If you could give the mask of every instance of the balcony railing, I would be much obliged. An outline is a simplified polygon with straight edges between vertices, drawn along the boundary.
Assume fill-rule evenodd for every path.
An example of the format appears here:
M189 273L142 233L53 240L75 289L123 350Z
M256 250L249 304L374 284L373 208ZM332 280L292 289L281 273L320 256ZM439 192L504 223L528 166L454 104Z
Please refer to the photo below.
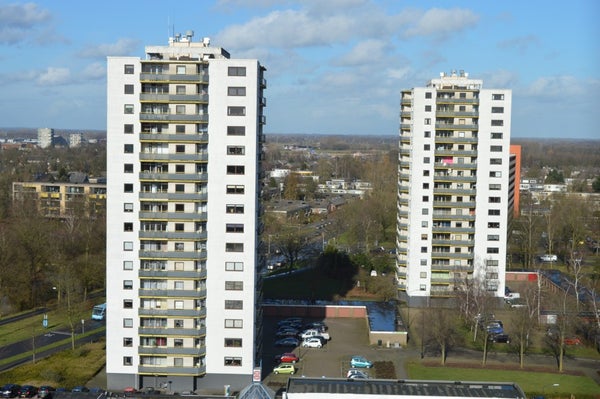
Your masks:
M140 80L142 83L147 82L184 82L205 83L209 83L209 75L204 73L200 74L174 74L144 73L140 73Z
M186 279L188 278L197 279L201 279L206 278L207 274L206 270L193 270L189 271L179 270L148 270L140 269L137 275L141 278L147 277L164 278L182 278Z
M143 355L179 355L200 356L204 356L206 353L206 347L194 348L176 347L172 346L168 347L150 346L139 346L138 349L138 354Z
M156 335L177 336L181 336L200 337L206 335L206 328L172 328L142 327L138 327L138 334L143 335Z
M181 298L201 298L206 297L206 289L190 290L163 289L139 289L138 294L141 297L153 297L160 298L158 297Z
M167 154L161 153L139 152L139 159L142 161L157 161L161 160L168 161L168 160L175 161L208 161L208 153L203 152L201 153L190 154L182 153L177 153Z
M183 142L198 143L204 143L208 142L208 134L206 133L187 134L165 133L140 133L140 141L151 141L172 142L179 141Z
M204 114L189 114L155 113L140 113L139 115L140 121L159 121L178 122L176 121L185 122L208 122L208 115Z
M139 258L152 259L187 259L194 260L205 259L207 255L206 251L159 251L143 250L139 250Z

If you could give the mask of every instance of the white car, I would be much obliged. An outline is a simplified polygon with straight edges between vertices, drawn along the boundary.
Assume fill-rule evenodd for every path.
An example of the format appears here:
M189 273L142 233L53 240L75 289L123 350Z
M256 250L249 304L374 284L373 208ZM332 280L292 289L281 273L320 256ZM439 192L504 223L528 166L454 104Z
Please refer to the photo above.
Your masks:
M322 343L320 339L316 338L306 338L302 343L302 347L315 348L320 348L322 347Z
M540 256L540 260L544 262L555 262L559 259L557 259L557 255L553 254L546 254Z

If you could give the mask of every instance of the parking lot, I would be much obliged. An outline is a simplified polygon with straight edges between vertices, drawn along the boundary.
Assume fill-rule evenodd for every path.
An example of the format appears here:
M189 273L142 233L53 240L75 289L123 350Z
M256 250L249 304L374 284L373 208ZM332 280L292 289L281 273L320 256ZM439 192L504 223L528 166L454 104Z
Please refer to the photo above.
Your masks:
M400 358L403 353L403 349L382 348L369 345L367 323L366 319L340 318L334 318L322 320L312 319L302 319L305 323L309 321L324 321L327 326L331 339L323 348L288 348L274 347L272 343L276 342L277 321L282 318L265 318L264 322L263 345L263 382L275 389L279 386L283 386L287 381L288 375L278 375L271 373L277 363L274 359L275 355L287 352L294 352L301 360L295 364L297 369L296 376L317 377L323 376L333 378L345 377L347 371L350 367L349 363L352 355L363 355L373 362L386 360L395 362L397 374L401 365ZM373 377L375 372L371 369L366 371Z

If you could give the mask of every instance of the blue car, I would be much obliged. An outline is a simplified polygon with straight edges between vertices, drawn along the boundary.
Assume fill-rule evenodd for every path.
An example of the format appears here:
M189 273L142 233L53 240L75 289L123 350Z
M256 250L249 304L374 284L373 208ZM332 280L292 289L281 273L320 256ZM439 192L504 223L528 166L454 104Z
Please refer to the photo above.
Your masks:
M362 356L352 356L350 364L352 368L371 368L373 365L373 363Z
M486 330L488 334L495 334L493 335L499 334L503 334L504 331L502 322L498 321L491 321L493 322L489 322L486 326Z

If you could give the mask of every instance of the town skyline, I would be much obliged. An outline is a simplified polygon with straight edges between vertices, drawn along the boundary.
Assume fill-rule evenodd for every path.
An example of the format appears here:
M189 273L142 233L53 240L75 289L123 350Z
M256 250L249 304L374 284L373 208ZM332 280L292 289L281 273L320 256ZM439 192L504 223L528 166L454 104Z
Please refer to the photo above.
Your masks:
M266 134L373 135L398 135L400 90L421 86L442 73L464 70L471 78L483 80L485 88L510 88L513 92L513 138L571 138L592 139L598 136L593 117L599 102L595 94L598 83L595 73L600 65L597 38L600 32L593 21L599 14L600 6L593 1L576 0L565 8L556 3L510 1L498 3L393 2L381 0L289 1L271 1L219 0L207 2L186 2L171 6L151 7L151 3L106 1L94 8L87 5L45 1L0 3L0 43L3 65L0 76L5 92L3 125L13 127L106 130L106 56L143 56L145 45L166 45L170 36L194 31L193 41L211 38L211 46L224 48L237 58L257 58L267 67Z

